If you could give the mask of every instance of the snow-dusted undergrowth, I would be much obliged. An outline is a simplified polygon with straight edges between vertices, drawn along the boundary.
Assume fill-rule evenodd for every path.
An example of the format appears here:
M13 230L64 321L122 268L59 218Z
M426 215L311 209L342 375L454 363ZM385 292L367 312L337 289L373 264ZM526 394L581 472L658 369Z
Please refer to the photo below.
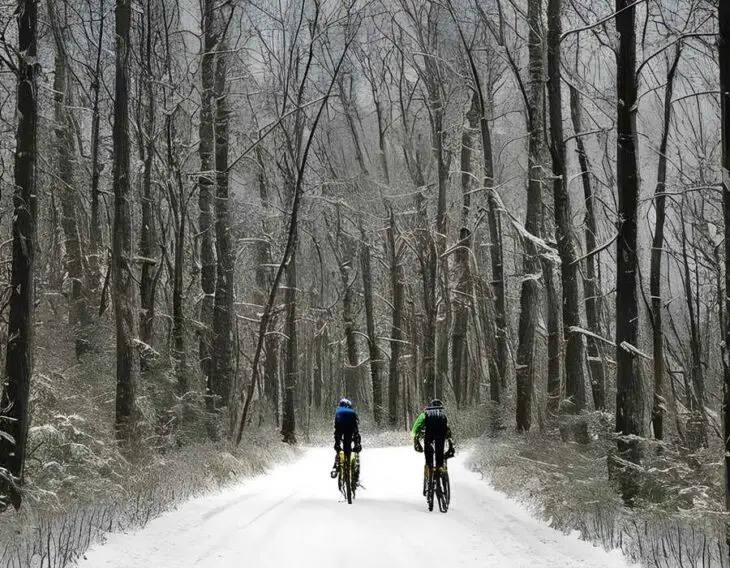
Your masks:
M482 473L495 488L520 501L536 515L558 530L568 533L577 531L582 538L609 550L620 549L630 560L652 568L688 567L723 568L727 566L725 555L724 519L719 494L721 470L716 463L698 454L690 465L675 458L667 448L659 456L647 457L642 478L642 500L632 511L624 507L617 491L608 480L607 459L608 442L595 439L588 446L561 442L556 437L532 433L526 436L504 433L499 437L477 439L469 458L469 468Z
M126 478L120 478L116 484L106 486L106 495L96 492L93 499L85 499L83 494L88 480L65 479L66 490L78 496L77 504L63 504L55 497L36 494L36 499L18 513L8 512L0 517L0 568L62 568L71 564L107 532L125 531L145 526L151 520L194 496L215 490L261 473L273 465L290 460L298 454L297 450L278 441L274 433L267 435L257 433L255 438L244 439L240 450L233 453L229 448L192 445L163 456L151 455L148 463L136 467L129 464Z

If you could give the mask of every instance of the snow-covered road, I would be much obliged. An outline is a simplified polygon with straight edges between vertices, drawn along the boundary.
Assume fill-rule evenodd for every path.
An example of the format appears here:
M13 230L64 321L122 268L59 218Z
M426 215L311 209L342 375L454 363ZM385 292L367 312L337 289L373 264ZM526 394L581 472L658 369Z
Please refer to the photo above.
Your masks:
M448 463L452 485L452 501L449 513L428 512L421 493L422 457L408 448L367 449L363 452L361 481L365 487L351 507L344 503L329 475L334 453L325 449L309 449L298 462L272 470L270 474L221 493L196 499L158 518L138 533L109 535L106 543L89 550L80 568L288 568L369 568L448 567L605 568L625 568L628 564L618 553L608 553L573 537L565 536L532 519L522 508L495 491L462 466L458 457Z

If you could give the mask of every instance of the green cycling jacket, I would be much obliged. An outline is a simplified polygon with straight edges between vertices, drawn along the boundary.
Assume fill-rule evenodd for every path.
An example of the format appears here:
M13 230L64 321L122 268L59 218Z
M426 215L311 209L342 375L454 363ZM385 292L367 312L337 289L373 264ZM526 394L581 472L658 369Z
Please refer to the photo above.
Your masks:
M422 437L424 432L425 425L426 413L422 411L417 417L413 425L411 430L411 434L412 438Z

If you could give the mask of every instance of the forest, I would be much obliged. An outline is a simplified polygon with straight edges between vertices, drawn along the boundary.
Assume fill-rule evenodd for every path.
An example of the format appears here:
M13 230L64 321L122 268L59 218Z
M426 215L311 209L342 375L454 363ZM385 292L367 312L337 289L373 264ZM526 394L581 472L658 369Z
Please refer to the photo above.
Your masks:
M0 566L65 566L94 540L97 528L142 523L186 496L294 453L298 444L329 444L333 409L342 395L356 403L366 439L406 431L429 399L444 399L462 447L474 447L473 466L494 477L498 488L536 503L559 527L628 553L648 566L730 566L730 353L730 3L712 0L0 0L0 326L0 510Z

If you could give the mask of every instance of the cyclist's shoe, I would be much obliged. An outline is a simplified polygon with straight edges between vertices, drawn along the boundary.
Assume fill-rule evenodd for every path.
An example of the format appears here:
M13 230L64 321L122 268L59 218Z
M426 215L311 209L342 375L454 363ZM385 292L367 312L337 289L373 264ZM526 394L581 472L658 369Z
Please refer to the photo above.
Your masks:
M337 478L338 474L339 460L339 456L336 456L335 459L334 464L330 473L331 478L333 479Z
M443 475L448 473L448 470L446 465L442 466L437 469L438 473Z
M336 479L338 475L338 473L337 468L333 468L330 473L330 477L333 479Z

